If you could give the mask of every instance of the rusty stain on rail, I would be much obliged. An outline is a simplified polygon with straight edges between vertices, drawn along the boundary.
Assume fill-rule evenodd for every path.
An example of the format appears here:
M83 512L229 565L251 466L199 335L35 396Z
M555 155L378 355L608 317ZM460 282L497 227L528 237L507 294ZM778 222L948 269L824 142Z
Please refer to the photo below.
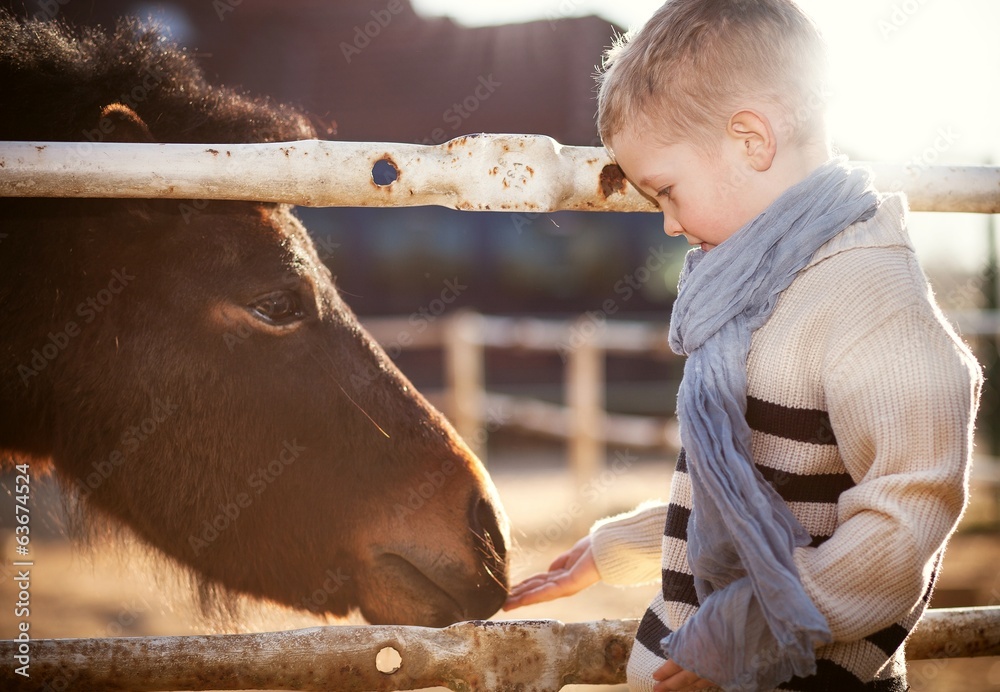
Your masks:
M609 163L602 168L599 176L600 192L605 199L616 193L625 193L625 175L621 168L615 163Z

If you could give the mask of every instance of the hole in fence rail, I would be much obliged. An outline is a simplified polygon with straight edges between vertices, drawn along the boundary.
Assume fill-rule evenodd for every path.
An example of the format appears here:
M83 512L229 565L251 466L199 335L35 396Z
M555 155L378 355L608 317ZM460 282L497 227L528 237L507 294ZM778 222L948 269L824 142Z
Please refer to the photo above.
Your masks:
M376 656L376 667L382 674L390 674L394 673L400 669L402 661L401 656L397 650L390 645L381 649Z
M393 162L390 158L386 157L375 162L372 169L372 179L375 184L380 187L384 187L393 184L398 178L398 170Z

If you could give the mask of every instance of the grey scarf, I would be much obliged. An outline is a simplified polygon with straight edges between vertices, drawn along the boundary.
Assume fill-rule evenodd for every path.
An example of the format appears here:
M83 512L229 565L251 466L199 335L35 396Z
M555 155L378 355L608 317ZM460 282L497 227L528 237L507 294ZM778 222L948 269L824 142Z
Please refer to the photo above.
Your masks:
M752 333L766 322L779 297L820 247L852 223L871 218L880 202L866 170L848 168L844 156L826 162L774 201L765 211L709 253L696 248L687 254L670 326L670 346L675 352L688 356L678 397L678 418L692 486L692 508L688 528L688 557L701 607L682 627L662 640L665 654L683 667L731 692L771 689L794 676L815 674L815 647L832 641L827 622L804 590L792 557L795 547L808 545L811 539L779 495L753 465L750 430L746 421L747 359Z

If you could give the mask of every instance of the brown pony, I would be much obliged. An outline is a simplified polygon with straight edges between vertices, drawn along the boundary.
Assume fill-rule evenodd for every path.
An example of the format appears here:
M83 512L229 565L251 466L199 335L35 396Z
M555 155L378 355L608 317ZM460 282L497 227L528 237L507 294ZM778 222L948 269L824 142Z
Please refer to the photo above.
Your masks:
M412 387L345 306L306 231L287 207L256 203L148 200L1 199L0 214L0 444L6 465L29 463L32 477L53 469L71 498L88 516L125 526L198 577L203 596L217 593L255 596L317 613L341 615L356 607L371 622L435 626L492 615L506 596L507 521L485 470L443 417ZM52 23L20 22L0 10L0 140L77 141L79 156L94 156L94 141L227 143L296 140L315 136L308 122L294 110L209 85L185 53L152 30L127 21L110 33L92 29L78 34Z

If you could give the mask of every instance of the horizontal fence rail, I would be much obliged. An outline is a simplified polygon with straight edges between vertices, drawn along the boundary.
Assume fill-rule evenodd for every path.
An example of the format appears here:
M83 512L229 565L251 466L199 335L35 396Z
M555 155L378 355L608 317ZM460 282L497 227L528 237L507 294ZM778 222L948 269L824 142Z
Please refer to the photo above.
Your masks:
M16 681L18 689L186 690L402 690L441 686L454 690L483 690L556 691L568 684L613 684L625 681L625 667L639 620L610 620L570 623L540 619L536 621L470 621L439 629L405 626L332 626L256 634L88 639L49 639L30 642L31 678L20 678L9 664L0 669L0 687ZM928 610L906 643L907 658L918 659L1000 655L1000 607ZM15 661L19 643L4 641L0 643L0 660Z
M654 204L630 185L602 147L565 146L542 135L481 134L464 136L435 146L400 143L365 143L316 140L261 144L170 144L66 142L0 142L0 196L51 197L103 197L246 200L286 203L304 206L337 206L388 207L438 205L462 210L540 212L563 210L602 211L656 211ZM1000 166L936 166L872 163L879 190L907 192L913 211L1000 213ZM377 185L371 171L381 160L395 171L395 181Z

